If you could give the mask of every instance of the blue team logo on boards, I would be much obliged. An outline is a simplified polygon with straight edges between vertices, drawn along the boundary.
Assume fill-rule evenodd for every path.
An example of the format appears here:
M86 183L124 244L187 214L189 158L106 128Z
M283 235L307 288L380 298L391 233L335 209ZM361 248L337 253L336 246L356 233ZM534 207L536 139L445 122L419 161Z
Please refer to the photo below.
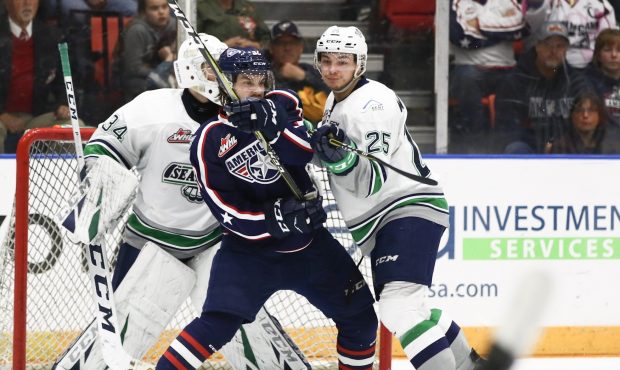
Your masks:
M235 176L245 181L252 183L269 184L274 182L281 176L271 162L268 156L258 141L254 141L252 144L240 150L225 161L228 171Z

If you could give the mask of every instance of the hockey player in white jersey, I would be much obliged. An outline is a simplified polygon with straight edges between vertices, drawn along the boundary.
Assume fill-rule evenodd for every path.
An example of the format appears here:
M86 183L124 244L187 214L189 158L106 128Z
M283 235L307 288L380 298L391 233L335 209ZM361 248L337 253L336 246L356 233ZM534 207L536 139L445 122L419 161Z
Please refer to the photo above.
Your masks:
M331 138L362 150L402 170L431 179L432 173L422 160L419 149L406 129L407 110L395 92L379 82L368 79L364 76L367 58L367 47L364 36L357 28L332 26L325 31L316 43L315 65L332 91L327 99L323 119L311 140L316 155L328 172L331 189L353 239L366 255L370 256L381 321L400 341L408 358L416 370L472 370L481 359L469 345L462 331L442 310L427 307L427 295L432 279L435 262L442 234L449 224L449 209L441 187L421 184L391 170L381 164L329 143Z
M120 248L112 282L119 315L119 323L123 330L123 347L131 357L140 358L156 343L161 333L186 299L190 291L195 313L200 313L205 299L212 259L219 245L222 234L218 223L202 199L189 158L189 147L194 134L203 123L217 116L220 109L219 88L214 74L208 69L195 41L189 38L181 46L174 66L179 88L147 91L117 110L108 120L99 125L84 150L87 170L101 156L109 157L127 168L135 167L141 176L136 199L123 236L124 241ZM309 366L296 347L263 307L254 323L244 325L244 338L238 333L221 351L234 369L307 369ZM71 370L83 369L102 370L106 368L96 336L96 328L93 322L56 362L53 368ZM213 36L200 34L204 44L216 60L227 46ZM186 279L188 266L197 283L192 287L193 279ZM296 354L282 357L278 350Z

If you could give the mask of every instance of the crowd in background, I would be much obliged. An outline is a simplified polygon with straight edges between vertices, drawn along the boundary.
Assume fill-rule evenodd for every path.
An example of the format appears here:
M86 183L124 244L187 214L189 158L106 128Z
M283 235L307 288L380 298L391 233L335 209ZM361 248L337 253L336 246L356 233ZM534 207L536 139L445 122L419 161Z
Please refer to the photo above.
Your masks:
M95 126L120 106L147 90L175 86L173 63L176 57L177 24L166 0L2 0L0 17L7 20L0 28L0 79L0 153L15 151L18 140L28 128L70 124L57 47L60 41L68 41L74 83L78 92L78 111L83 125ZM289 21L281 21L270 30L251 2L246 0L198 0L196 4L197 16L196 30L214 35L232 47L255 47L268 51L274 71L280 85L298 91L307 109L308 119L316 123L321 117L328 90L312 65L299 62L305 43L296 25ZM107 39L111 40L115 31L107 21L112 18L119 30L112 50L93 51L95 32L93 20L96 16L103 21L102 32L107 32ZM106 70L101 72L103 59L107 59Z
M452 133L460 139L455 142L455 151L485 153L534 154L552 153L563 154L620 154L618 110L620 106L620 33L617 27L615 4L608 0L538 0L521 3L511 0L453 0L451 4L451 23L450 36L452 55L450 121Z
M549 153L614 154L620 151L620 32L617 28L616 10L620 1L608 0L530 0L524 3L514 0L450 0L450 102L449 107L450 153L505 153L512 154ZM146 90L175 86L172 63L175 59L177 25L166 0L0 0L0 16L9 22L1 22L0 30L0 152L13 152L25 129L70 123L57 50L57 42L68 41L81 125L96 126L120 106ZM216 36L229 46L261 48L270 56L277 86L295 90L301 97L307 118L315 123L320 120L328 91L313 65L300 61L305 45L304 37L294 22L284 20L269 28L250 0L196 0L197 30ZM118 19L117 40L94 51L93 14ZM369 9L379 0L349 0L356 11L342 12L341 19L367 21Z

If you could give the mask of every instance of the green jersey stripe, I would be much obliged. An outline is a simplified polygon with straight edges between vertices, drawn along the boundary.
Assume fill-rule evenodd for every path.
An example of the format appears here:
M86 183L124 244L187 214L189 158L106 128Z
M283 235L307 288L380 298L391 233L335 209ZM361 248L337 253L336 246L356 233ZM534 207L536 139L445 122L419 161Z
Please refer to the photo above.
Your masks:
M84 156L105 156L109 157L115 161L122 164L122 162L117 155L110 151L104 146L96 143L92 144L87 144L84 150Z
M129 218L127 225L133 232L148 239L154 239L161 244L182 249L193 249L201 246L216 243L221 237L222 233L220 227L205 235L195 237L166 231L155 228L148 225L143 222L133 213Z
M432 198L414 198L416 197L402 200L387 207L381 212L368 219L354 228L349 229L355 242L358 243L367 238L375 229L378 224L389 211L406 206L413 205L424 205L447 212L448 210L448 203L444 197Z

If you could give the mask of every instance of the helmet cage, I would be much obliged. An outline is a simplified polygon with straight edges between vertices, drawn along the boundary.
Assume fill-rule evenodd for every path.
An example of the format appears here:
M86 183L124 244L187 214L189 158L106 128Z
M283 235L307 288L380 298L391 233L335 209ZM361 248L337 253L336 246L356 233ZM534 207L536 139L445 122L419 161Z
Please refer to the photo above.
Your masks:
M179 49L177 60L174 63L174 69L177 82L179 87L192 89L205 97L215 103L220 104L220 97L217 79L209 80L211 71L199 50L199 47L192 38L185 40ZM225 50L226 46L216 38L210 35L204 34L200 34L201 39L215 60L219 59L221 53Z

